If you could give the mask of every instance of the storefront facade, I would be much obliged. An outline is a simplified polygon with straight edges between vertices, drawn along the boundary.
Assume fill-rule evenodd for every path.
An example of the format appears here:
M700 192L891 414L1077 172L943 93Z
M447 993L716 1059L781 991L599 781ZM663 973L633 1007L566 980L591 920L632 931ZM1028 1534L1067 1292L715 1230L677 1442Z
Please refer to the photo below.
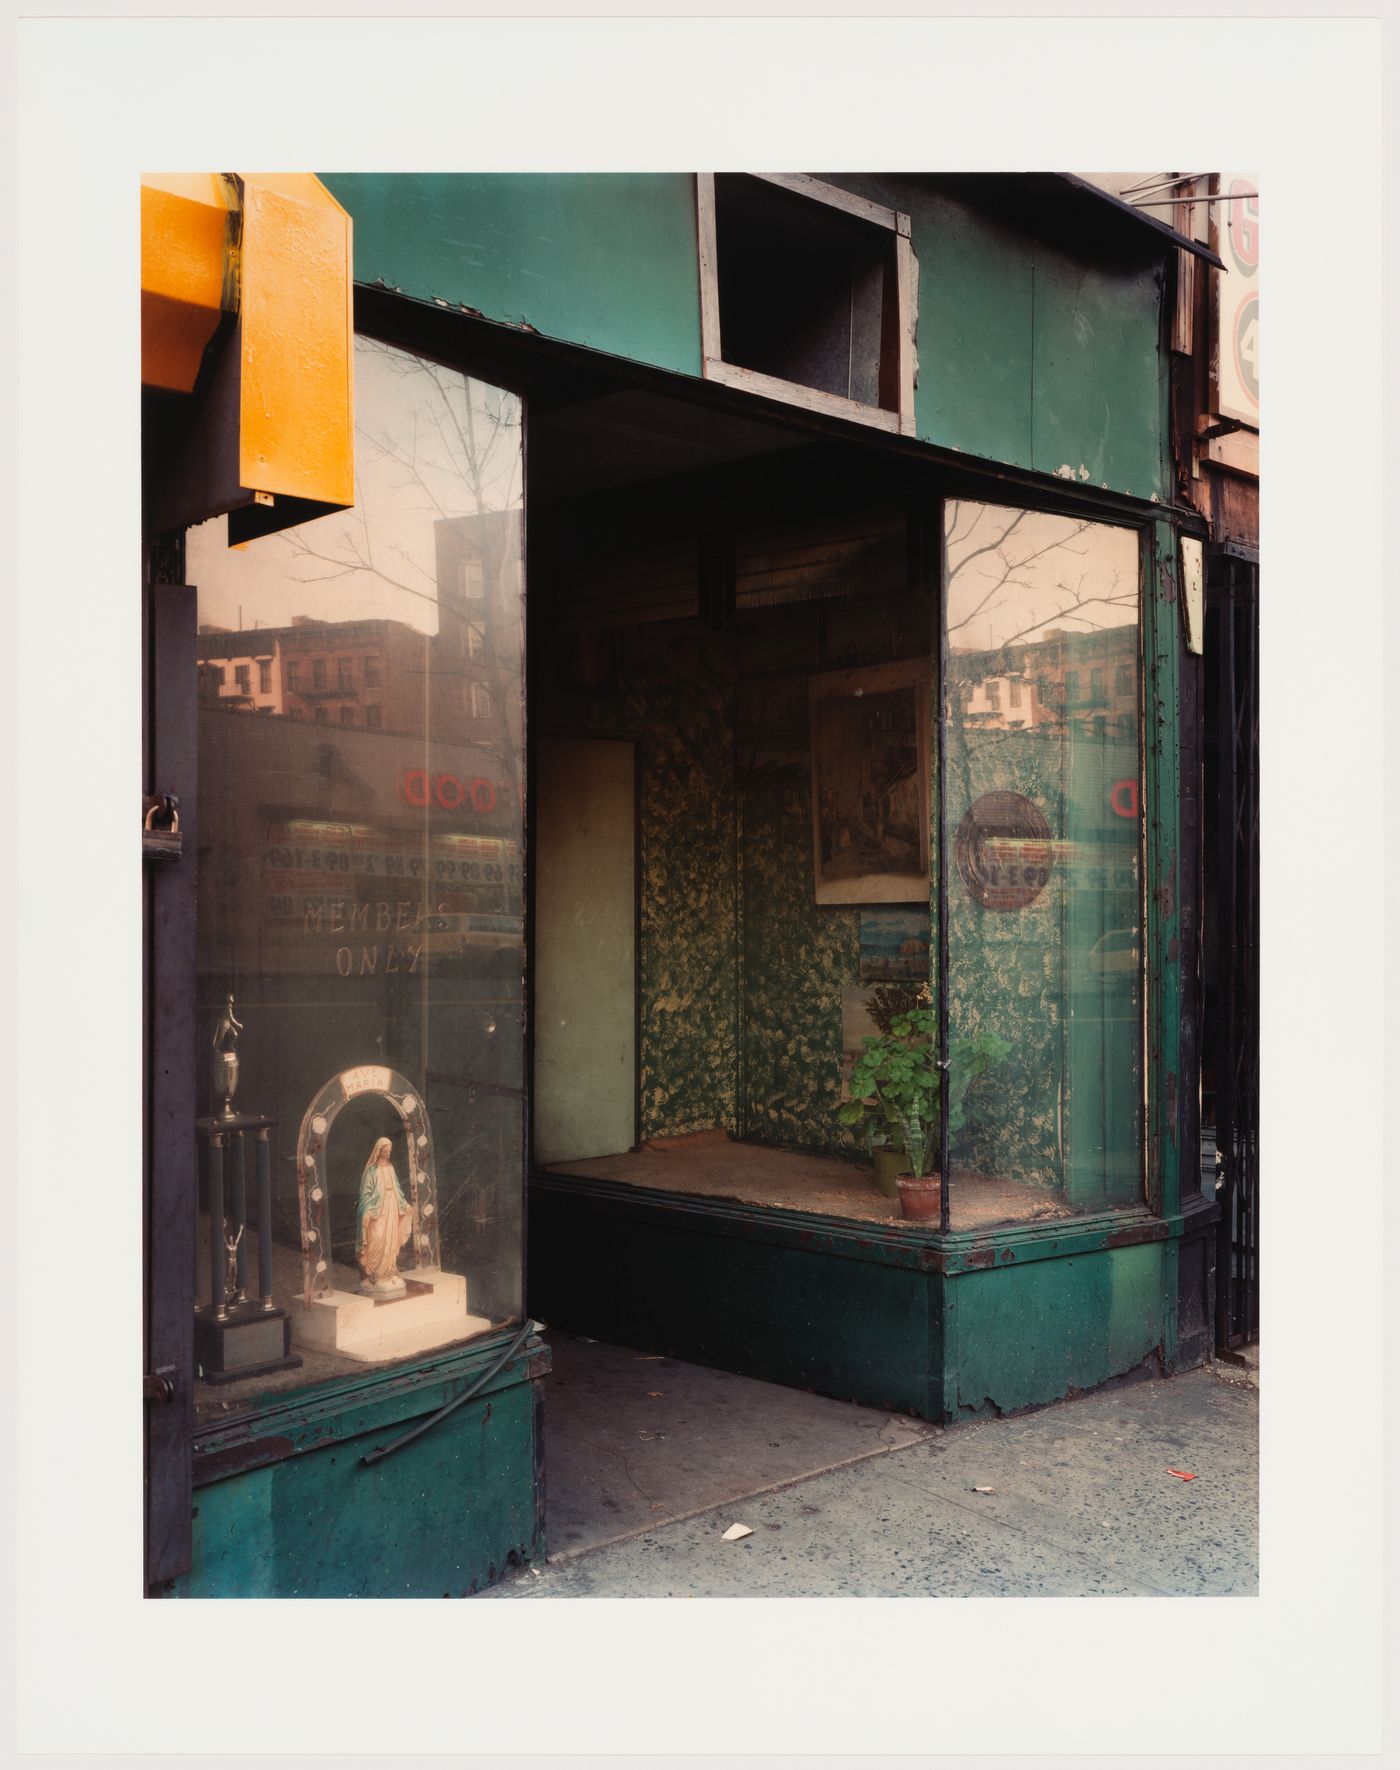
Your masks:
M320 187L353 231L353 490L270 492L244 464L240 492L168 515L198 436L187 406L148 413L150 787L179 796L183 852L151 861L148 1584L172 1595L461 1595L544 1553L541 1396L550 1326L944 1421L1041 1404L1144 1368L1169 1372L1209 1354L1214 1210L1194 1150L1191 797L1180 759L1193 578L1207 525L1179 493L1171 420L1172 329L1182 263L1214 256L1067 179L1044 178L324 175ZM875 1178L875 1153L941 1176L918 1219Z

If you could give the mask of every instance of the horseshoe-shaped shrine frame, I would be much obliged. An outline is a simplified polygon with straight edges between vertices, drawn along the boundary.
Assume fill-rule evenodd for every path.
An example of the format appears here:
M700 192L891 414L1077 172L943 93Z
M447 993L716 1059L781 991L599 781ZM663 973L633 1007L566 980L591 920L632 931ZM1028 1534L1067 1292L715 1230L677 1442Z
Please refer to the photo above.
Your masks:
M430 1125L422 1096L403 1076L385 1066L363 1065L341 1071L322 1086L307 1108L298 1134L296 1165L301 1230L305 1307L333 1288L331 1273L329 1192L325 1150L334 1121L347 1102L368 1094L388 1100L398 1113L407 1139L409 1201L413 1214L413 1270L435 1269L440 1265L439 1232Z

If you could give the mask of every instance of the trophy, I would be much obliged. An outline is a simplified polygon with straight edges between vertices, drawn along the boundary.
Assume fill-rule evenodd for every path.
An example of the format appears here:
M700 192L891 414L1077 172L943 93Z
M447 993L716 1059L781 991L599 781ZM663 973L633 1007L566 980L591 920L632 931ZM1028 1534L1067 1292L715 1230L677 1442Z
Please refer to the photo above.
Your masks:
M226 1121L236 1117L232 1104L238 1081L239 1067L237 1048L238 1037L243 1028L233 1013L234 998L231 992L227 995L224 1013L215 1031L213 1042L213 1096L219 1102L217 1118Z
M229 993L212 1041L213 1116L195 1121L206 1143L209 1196L210 1303L195 1309L195 1352L203 1380L216 1384L301 1365L303 1359L290 1351L291 1325L287 1313L275 1304L272 1293L272 1234L270 1134L277 1121L256 1114L238 1113L233 1104L239 1077L238 1039L243 1027L234 1014L234 996ZM255 1175L258 1282L256 1292L250 1295L248 1267L248 1139L255 1151Z

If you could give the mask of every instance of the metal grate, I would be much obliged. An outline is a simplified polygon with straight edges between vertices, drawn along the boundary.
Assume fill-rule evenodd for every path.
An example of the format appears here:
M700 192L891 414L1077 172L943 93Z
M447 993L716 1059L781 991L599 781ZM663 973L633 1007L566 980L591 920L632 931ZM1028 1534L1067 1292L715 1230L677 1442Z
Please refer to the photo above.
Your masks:
M1258 568L1255 562L1221 552L1212 557L1207 590L1214 603L1215 646L1213 792L1208 793L1208 813L1214 824L1214 878L1206 881L1214 899L1216 999L1211 1023L1220 1205L1216 1303L1216 1347L1223 1352L1259 1338L1259 933Z

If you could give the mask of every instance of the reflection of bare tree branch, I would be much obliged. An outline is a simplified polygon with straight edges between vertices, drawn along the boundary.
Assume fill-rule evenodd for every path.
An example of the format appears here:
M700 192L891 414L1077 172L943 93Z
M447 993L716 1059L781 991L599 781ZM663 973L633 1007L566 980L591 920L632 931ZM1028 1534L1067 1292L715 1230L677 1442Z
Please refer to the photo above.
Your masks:
M366 573L409 596L436 606L438 599L436 589L426 592L406 583L376 563L366 549L362 551L354 547L351 537L346 533L344 543L356 556L349 562L312 546L306 537L309 530L304 528L286 530L284 537L292 552L294 562L306 562L331 568L296 580L311 585L332 581L342 577Z
M973 560L995 554L1001 565L1000 573L986 573L993 580L988 589L959 619L948 624L950 637L1002 607L998 600L1006 591L1021 591L1023 599L1043 590L1047 597L1064 598L1048 611L1027 610L1033 617L1012 633L1000 635L984 649L997 652L1043 630L1049 623L1069 623L1094 631L1098 625L1083 612L1095 606L1135 606L1135 596L1114 594L1120 577L1116 572L1106 594L1086 592L1084 574L1073 587L1063 579L1052 587L1038 584L1026 569L1053 554L1066 553L1082 558L1090 551L1070 544L1093 528L1091 522L1081 520L1053 540L1015 558L1005 547L1005 540L1028 513L1018 513L996 539L953 559L953 549L975 533L983 512L959 535L956 530L956 517L950 518L948 591ZM1008 603L1022 598L1010 597Z
M399 479L375 476L380 487L396 494L415 488L424 498L416 509L447 524L488 509L486 490L491 462L519 429L512 411L508 416L497 389L367 340L363 347L375 350L387 371L399 379L419 378L431 384L426 402L411 410L406 431L356 425L366 455L362 466L373 469L392 462L403 471ZM446 612L435 568L420 564L403 544L389 544L388 551L400 564L396 571L375 547L367 486L362 472L356 472L356 502L331 546L317 545L325 532L324 524L285 532L301 582L315 585L365 572L387 586L434 608L440 617ZM495 413L482 409L492 418L484 444L475 425L474 394L497 394ZM456 508L450 508L433 488L433 477L446 475L457 487ZM501 508L510 509L520 467L518 447L512 449L511 469ZM443 459L432 463L423 449L424 437L436 435ZM467 416L465 429L457 414L459 404ZM407 582L405 571L419 581Z
M1017 514L1002 533L994 540L963 555L958 564L949 573L950 578L970 564L972 560L985 554L998 551L1015 530L1026 518L1028 513L1023 511ZM954 543L953 536L949 535L946 547L950 553ZM973 533L981 516L975 519L967 534Z

